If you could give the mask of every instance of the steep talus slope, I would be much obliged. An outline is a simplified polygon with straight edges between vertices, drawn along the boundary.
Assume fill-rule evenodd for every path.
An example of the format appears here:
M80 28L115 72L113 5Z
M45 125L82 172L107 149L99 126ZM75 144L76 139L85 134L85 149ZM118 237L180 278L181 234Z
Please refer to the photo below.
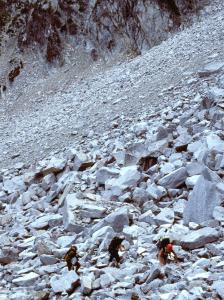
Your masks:
M143 49L148 49L157 44L168 37L169 33L175 31L193 15L197 13L202 6L209 1L175 0L170 1L160 0L140 0L136 1L130 0L112 0L108 1L104 0L92 1L81 0L65 1L61 0L55 1L48 1L44 0L34 1L22 0L18 1L10 0L11 1L0 0L1 13L0 34L0 51L1 55L0 64L1 68L0 75L0 85L4 86L4 90L8 85L8 81L12 83L21 72L26 61L24 54L39 53L50 63L57 62L61 67L65 62L65 53L68 47L77 48L90 54L93 61L97 60L101 57L115 56L119 53L122 53L134 56L140 54Z
M42 78L27 86L23 86L24 74L15 82L14 89L8 92L1 108L0 124L2 141L1 146L1 166L7 166L11 161L11 157L19 156L14 160L32 162L43 157L48 153L74 143L80 143L82 137L87 135L93 130L101 134L105 129L111 127L114 118L125 117L137 118L143 113L148 113L156 108L159 103L172 103L173 95L179 91L194 93L202 84L197 78L189 85L184 85L193 71L211 60L213 55L222 60L223 56L223 3L215 2L213 6L207 8L203 17L191 27L178 34L154 48L144 55L138 57L132 61L116 65L106 70L102 66L98 69L93 68L89 75L81 75L73 72L73 67L47 77ZM166 95L161 98L161 93Z
M224 248L224 57L223 49L224 29L223 1L215 0L213 4L205 9L195 24L134 59L110 66L103 63L93 64L82 54L71 64L59 69L46 67L44 76L38 79L41 56L29 61L30 67L24 69L1 100L0 117L0 300L202 300L224 300L223 252ZM171 239L178 259L164 265L159 262L156 241L165 236ZM118 236L124 238L120 264L109 261L109 246L113 238ZM76 245L78 255L72 263L79 262L81 268L69 270L65 260L65 255L72 245Z

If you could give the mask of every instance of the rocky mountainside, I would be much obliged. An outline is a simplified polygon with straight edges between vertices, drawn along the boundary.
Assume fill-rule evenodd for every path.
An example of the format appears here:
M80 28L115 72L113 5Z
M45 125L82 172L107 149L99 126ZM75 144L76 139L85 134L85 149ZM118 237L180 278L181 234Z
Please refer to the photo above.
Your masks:
M38 60L32 62L30 69L25 69L14 83L14 87L2 96L0 111L0 277L0 300L10 299L19 300L59 299L96 300L215 300L224 300L224 265L223 261L224 241L224 60L223 48L224 18L223 12L224 3L220 0L216 0L203 11L198 21L188 28L134 59L108 67L94 65L85 73L62 67L38 80L32 69L38 65ZM161 266L158 260L156 242L167 235L173 242L179 261ZM124 236L122 259L119 267L109 263L108 247L114 236ZM71 246L76 244L80 265L79 272L68 270L64 256Z
M197 71L197 75L205 88L194 96L184 95L182 100L178 97L174 97L172 106L142 117L138 122L121 123L114 119L113 129L96 138L93 133L88 145L68 149L66 154L59 154L39 162L35 168L26 169L23 163L16 163L12 169L2 169L0 180L0 245L0 278L1 282L0 295L1 299L92 299L96 300L165 299L189 300L206 299L211 300L224 298L223 252L224 248L224 134L224 61L214 61ZM169 236L173 241L177 255L181 261L161 266L156 257L157 249L155 243L162 236ZM120 268L109 264L108 246L113 237L122 235L126 238ZM75 270L69 271L63 258L71 245L77 245L80 266L78 274ZM196 79L192 78L187 83L191 83Z
M64 55L69 45L73 48L78 48L89 53L94 61L102 57L115 56L119 53L134 56L140 54L142 50L150 48L168 37L169 33L175 31L193 15L197 14L201 7L209 1L187 0L140 0L136 1L130 0L115 0L111 1L103 0L94 1L78 0L69 1L59 0L54 1L40 0L36 1L24 0L17 1L11 0L0 0L1 19L0 28L0 51L2 58L0 78L0 83L5 89L9 80L11 84L21 72L24 65L24 53L36 53L41 52L48 62L52 63L56 61L61 65L65 64Z

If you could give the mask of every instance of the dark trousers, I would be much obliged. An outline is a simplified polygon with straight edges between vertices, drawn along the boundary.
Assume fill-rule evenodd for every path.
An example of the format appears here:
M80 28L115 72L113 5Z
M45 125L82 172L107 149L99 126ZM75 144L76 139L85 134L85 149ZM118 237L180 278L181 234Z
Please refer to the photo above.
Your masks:
M109 262L113 262L112 261L114 257L118 263L119 263L121 259L118 253L118 251L112 251L114 252L110 252L110 255Z

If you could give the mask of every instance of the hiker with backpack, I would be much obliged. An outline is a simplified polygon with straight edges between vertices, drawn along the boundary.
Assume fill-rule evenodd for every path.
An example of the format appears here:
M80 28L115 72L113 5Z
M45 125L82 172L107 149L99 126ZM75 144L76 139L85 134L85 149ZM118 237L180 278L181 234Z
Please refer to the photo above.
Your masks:
M160 262L160 264L164 265L169 262L172 261L176 261L180 260L178 259L176 254L173 249L173 245L168 237L165 237L161 239L157 242L158 253L157 256Z

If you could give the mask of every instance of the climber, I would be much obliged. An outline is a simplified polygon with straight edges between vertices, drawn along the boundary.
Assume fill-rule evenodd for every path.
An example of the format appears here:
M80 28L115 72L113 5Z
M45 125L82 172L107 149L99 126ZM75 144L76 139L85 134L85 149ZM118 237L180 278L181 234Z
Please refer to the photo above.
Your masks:
M79 257L77 253L77 247L73 245L71 247L65 255L64 258L65 262L66 261L69 272L70 270L74 270L74 266L76 267L76 271L78 275L79 274L78 269L80 268Z
M120 257L118 252L124 250L122 243L124 241L124 237L123 236L121 237L114 237L110 243L108 250L110 254L109 262L112 262L115 257L116 262L116 266L118 267L121 260L121 257Z
M157 246L159 251L157 255L158 258L161 264L164 265L168 262L171 261L177 261L178 259L176 254L173 249L173 246L169 238L168 237L164 237L157 242Z

